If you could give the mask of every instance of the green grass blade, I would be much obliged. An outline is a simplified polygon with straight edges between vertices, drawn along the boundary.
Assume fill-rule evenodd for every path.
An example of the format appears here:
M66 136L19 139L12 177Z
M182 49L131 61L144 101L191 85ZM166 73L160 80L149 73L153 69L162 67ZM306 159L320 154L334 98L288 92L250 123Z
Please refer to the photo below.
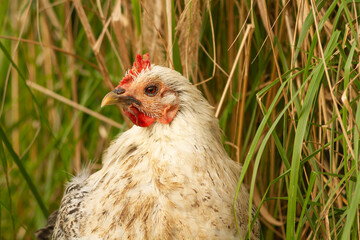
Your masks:
M313 189L314 185L317 175L315 172L311 172L309 184L306 192L306 196L302 209L299 220L299 225L296 232L296 239L300 239L301 233L302 228L305 223L303 220L305 213L307 210L307 206L310 199L311 193ZM308 215L310 215L309 213Z
M351 231L351 229L354 224L355 217L358 212L358 208L360 203L360 173L358 173L357 176L357 181L355 186L355 190L352 196L350 204L348 207L346 220L343 232L341 239L345 240L350 239ZM354 150L356 158L355 161L355 166L357 173L358 171L358 167L357 169L358 164L359 148L359 133L355 127L354 132L354 144L355 142ZM359 125L360 121L360 104L358 104L358 106L356 114L356 121Z
M8 209L5 207L8 211L10 215L11 221L12 232L15 233L15 222L13 212L12 200L12 196L9 178L8 174L8 170L7 165L6 158L3 145L4 144L0 143L0 157L3 168L4 173L5 177L7 192L8 190L9 205L9 209ZM1 214L1 205L0 208L0 224L2 219ZM2 236L1 231L1 227L0 229L0 236ZM2 187L0 191L4 189ZM14 238L15 240L15 235ZM0 225L1 226L1 223Z
M314 71L314 73L310 82L309 87L304 100L304 103L300 111L300 116L294 141L292 159L290 178L289 189L288 202L287 219L286 235L287 239L291 239L295 237L295 223L297 203L297 190L299 178L300 162L304 138L307 130L309 115L317 93L319 89L322 78L324 74L324 66L321 64L319 64ZM337 44L337 41L340 33L338 32L332 36L326 49L324 55L327 60L334 50Z
M1 126L0 127L0 136L2 141L13 159L15 163L18 167L21 173L29 187L29 188L33 194L43 214L46 218L48 217L48 213L47 209L44 204L41 197L38 192L36 187L30 177L18 156L13 149L4 132Z
M19 68L15 63L11 57L11 56L5 47L0 40L0 47L3 52L7 58L11 63L13 67L17 70L17 72L23 81L25 88L27 89L31 96L34 102L40 117L40 121L45 124L49 131L52 135L54 138L54 135L51 128L50 127L48 120L43 113L39 104L36 98L33 94L29 87L26 83L26 81L25 77L22 72Z
M233 205L236 224L237 224L237 218L235 209L236 205L236 201L239 193L242 182L255 150L255 148L258 142L258 139L262 133L266 124L268 123L269 118L277 100L282 93L282 89L287 85L291 78L289 78L283 82L278 90L273 102L268 111L266 112L264 117L257 131L250 148L248 155L247 155L239 178L237 191L235 196ZM251 201L253 193L255 181L255 178L258 165L260 163L260 159L267 142L276 126L288 108L297 96L300 90L304 87L306 82L303 82L302 86L289 102L284 108L279 115L275 121L266 135L260 146L255 162L253 177L251 183L250 197L249 200ZM249 211L251 208L252 203L249 202ZM249 215L249 222L251 220ZM295 77L296 75L291 76ZM263 94L263 92L260 93ZM250 232L250 227L249 230Z

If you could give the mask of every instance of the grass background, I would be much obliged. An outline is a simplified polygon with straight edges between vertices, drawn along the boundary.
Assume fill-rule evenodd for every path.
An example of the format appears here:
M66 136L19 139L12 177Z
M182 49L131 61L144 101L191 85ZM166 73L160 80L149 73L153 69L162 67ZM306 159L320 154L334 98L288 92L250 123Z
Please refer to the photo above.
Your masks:
M174 68L190 79L204 94L215 109L224 133L224 145L233 159L244 165L239 184L247 184L262 224L263 239L359 239L360 233L359 203L360 199L359 140L360 107L359 102L359 20L360 6L358 0L327 1L317 0L259 0L255 1L155 0L91 0L87 1L13 0L2 0L0 6L0 193L0 239L34 239L33 232L44 225L48 214L58 208L66 182L84 166L94 162L95 169L100 167L102 153L118 133L130 127L130 123L116 107L100 108L102 97L120 81L137 53L150 53L152 62Z

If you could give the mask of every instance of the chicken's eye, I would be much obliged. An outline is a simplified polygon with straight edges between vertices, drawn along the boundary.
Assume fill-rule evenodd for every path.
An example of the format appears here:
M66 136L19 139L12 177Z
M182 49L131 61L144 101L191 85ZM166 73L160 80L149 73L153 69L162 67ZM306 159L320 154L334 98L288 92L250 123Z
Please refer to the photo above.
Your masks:
M146 95L151 96L151 97L156 95L158 91L158 87L154 85L150 85L151 86L147 86L145 89L145 93Z

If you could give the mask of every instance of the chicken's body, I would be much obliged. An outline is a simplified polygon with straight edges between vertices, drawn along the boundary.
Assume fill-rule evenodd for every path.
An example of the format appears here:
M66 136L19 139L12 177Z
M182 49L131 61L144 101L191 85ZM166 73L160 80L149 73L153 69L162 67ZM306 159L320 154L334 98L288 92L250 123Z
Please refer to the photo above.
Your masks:
M167 86L176 89L179 104L179 108L171 123L165 124L156 121L148 127L135 126L118 137L104 154L102 169L91 175L83 174L73 180L67 188L60 207L52 237L54 239L234 239L238 238L233 209L233 202L241 167L229 158L221 142L221 134L217 119L213 115L213 109L194 86L177 72L163 67L151 66L151 71L145 71L136 77L152 79L161 76ZM249 217L248 212L249 197L246 189L242 186L237 201L236 211L241 238L247 234ZM252 232L252 238L259 238L259 225L257 221Z

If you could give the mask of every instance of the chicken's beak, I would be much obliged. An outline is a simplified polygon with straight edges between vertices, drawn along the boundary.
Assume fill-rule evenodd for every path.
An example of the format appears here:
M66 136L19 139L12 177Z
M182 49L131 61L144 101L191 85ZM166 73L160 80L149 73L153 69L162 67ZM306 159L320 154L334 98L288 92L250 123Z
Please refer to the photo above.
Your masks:
M135 98L131 96L127 96L125 93L125 89L121 88L122 87L117 87L112 91L105 95L105 96L102 101L101 106L101 107L114 104L119 103L126 105L130 105L134 103L138 106L142 105L140 104L142 103Z
M101 106L102 107L107 105L111 105L113 104L121 102L119 100L119 95L117 94L113 91L112 91L105 95L106 96L102 99Z

